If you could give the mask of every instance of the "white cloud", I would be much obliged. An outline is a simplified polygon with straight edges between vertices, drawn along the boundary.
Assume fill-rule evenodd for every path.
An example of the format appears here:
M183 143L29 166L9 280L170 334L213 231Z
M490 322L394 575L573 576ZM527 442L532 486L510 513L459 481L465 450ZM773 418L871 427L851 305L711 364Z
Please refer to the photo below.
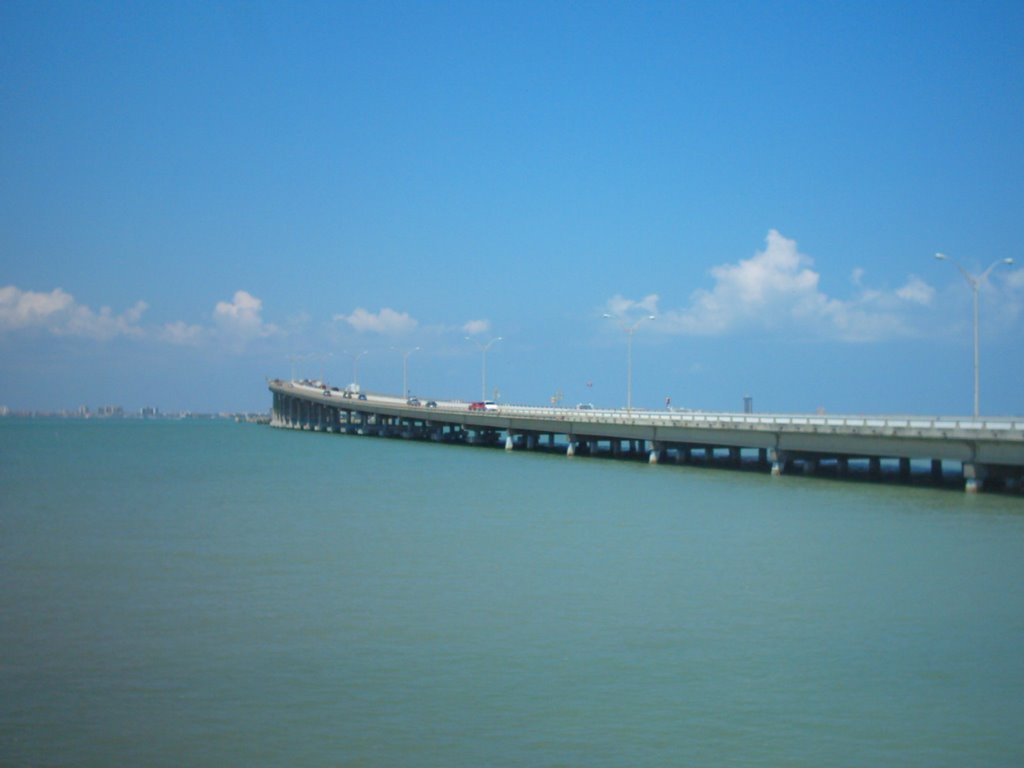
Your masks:
M245 329L260 329L263 325L261 317L262 307L262 301L243 290L235 291L232 302L221 301L216 304L213 315L215 322L223 326Z
M984 285L988 288L995 288L996 295L992 303L987 308L986 314L996 314L1005 326L1012 326L1024 312L1024 268L1005 272L995 282L990 278Z
M477 320L471 320L467 322L462 326L462 330L465 334L472 335L477 335L489 332L491 326L489 321L484 319L479 319Z
M334 319L346 322L355 330L361 332L373 332L381 334L396 335L412 332L418 325L417 321L407 313L400 313L392 309L384 307L376 315L362 308L356 308L351 315L336 315Z
M905 301L926 306L931 304L936 290L919 278L915 276L910 276L906 285L896 291L896 296Z
M160 330L157 335L159 339L171 344L181 346L197 346L201 344L209 333L203 326L186 324L182 320L177 322L165 324Z
M158 327L144 327L140 323L149 306L142 300L119 314L105 306L96 310L77 302L71 294L59 288L46 292L24 291L14 286L0 287L0 334L34 330L44 331L54 336L85 338L103 341L119 337L145 339L180 346L199 346L218 341L226 348L238 351L250 340L278 335L283 332L276 326L262 320L262 301L244 290L237 291L231 301L217 302L212 313L213 322L209 325L195 325L182 321L170 322Z
M53 324L54 320L63 317L74 304L73 296L58 288L49 293L41 293L29 291L22 291L14 286L0 287L0 330L6 331L35 326L47 327Z
M750 258L714 267L710 272L714 282L712 288L696 290L685 308L663 312L655 327L666 333L713 336L753 330L791 331L852 341L862 341L911 336L916 333L910 314L911 308L931 305L935 290L917 276L911 276L905 285L895 291L871 289L864 286L865 271L858 267L851 272L851 280L858 293L850 299L839 299L828 295L820 287L820 274L814 270L811 258L799 252L796 241L785 237L773 228L767 235L765 248ZM657 295L652 294L637 302L616 295L607 303L611 313L621 315L642 309L656 314Z
M229 351L239 352L251 341L280 335L284 332L277 325L264 322L262 317L263 305L261 300L245 290L237 290L230 301L220 301L215 304L212 314L213 323L209 325L192 324L181 321L167 323L153 333L154 338L172 345L197 347L217 343Z
M59 288L47 293L22 290L14 286L0 287L0 333L25 329L38 328L55 335L82 337L103 340L119 336L141 337L145 332L138 324L149 305L141 301L117 315L108 307L103 307L97 312L88 307L75 301L72 295Z
M213 314L215 325L219 331L237 341L244 341L248 339L261 338L277 334L279 330L275 325L262 322L262 301L244 290L235 291L232 302L217 302Z

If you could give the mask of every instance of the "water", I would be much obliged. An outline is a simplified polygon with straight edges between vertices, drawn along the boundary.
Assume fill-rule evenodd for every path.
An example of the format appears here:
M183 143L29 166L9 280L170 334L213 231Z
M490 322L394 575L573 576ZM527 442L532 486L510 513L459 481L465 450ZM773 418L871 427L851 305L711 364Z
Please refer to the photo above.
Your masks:
M226 422L0 421L0 765L590 766L728 765L733 766L1010 766L1024 763L1024 499L1013 497L763 475L294 432Z

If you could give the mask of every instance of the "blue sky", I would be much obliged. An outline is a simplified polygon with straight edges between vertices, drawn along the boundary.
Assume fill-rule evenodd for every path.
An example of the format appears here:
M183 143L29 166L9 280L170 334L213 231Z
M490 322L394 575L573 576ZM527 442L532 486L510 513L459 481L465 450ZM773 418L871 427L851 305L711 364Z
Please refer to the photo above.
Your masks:
M407 350L410 390L425 397L479 398L482 343L501 337L487 352L488 386L509 402L625 405L628 325L650 314L633 335L633 405L739 410L747 394L760 412L969 414L973 401L971 291L953 264L932 258L941 250L975 273L1008 256L1018 263L996 268L981 289L982 413L1024 414L1024 252L1024 5L1017 3L69 3L6 2L0 10L0 405L21 409L156 405L165 410L254 410L269 407L266 377L321 376L344 385L357 373L364 388L398 394Z

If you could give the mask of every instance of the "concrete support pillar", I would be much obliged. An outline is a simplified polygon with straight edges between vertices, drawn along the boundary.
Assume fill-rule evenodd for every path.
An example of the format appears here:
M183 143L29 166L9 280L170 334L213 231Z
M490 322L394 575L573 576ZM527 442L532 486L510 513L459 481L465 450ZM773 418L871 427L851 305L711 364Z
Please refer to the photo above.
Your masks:
M658 464L659 462L662 450L662 446L660 443L652 441L651 445L651 449L648 456L648 464Z
M576 443L570 440L566 453L567 457L573 457L576 452Z
M943 464L941 459L932 459L931 464L931 475L933 482L940 483L943 481Z
M741 457L741 449L737 447L730 447L729 450L729 457L730 463L735 467L740 467L742 462Z
M899 474L902 480L909 480L911 472L910 458L901 457L899 460Z
M691 448L688 446L681 446L678 451L677 458L677 462L685 464L690 464L692 459Z
M771 463L771 475L774 477L781 476L785 471L790 460L789 456L784 452L777 449L770 449L768 452L768 458Z
M514 439L513 434L509 433L506 438L505 445L505 451L512 451L514 448Z
M881 459L878 457L869 457L869 476L873 479L878 479L881 475Z
M816 457L809 457L805 459L803 466L803 471L805 475L812 475L817 473L819 466L819 459Z
M849 459L845 456L841 456L837 458L837 472L840 477L846 477L849 473Z
M529 433L526 437L526 448L529 450L534 450L537 448L539 441L539 436L534 433Z
M963 467L963 474L965 481L965 491L969 493L975 493L983 490L984 483L989 474L987 466L981 464L964 462Z
M705 446L704 448L705 460L706 464L711 465L714 460L714 452L715 450L713 446Z

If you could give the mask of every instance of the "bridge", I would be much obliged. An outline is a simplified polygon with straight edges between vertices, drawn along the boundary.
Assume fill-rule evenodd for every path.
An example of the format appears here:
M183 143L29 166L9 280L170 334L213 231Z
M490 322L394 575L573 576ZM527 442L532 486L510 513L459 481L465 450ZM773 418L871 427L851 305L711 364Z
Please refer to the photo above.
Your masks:
M1024 484L1024 417L986 418L903 416L854 416L718 413L695 411L603 410L504 405L489 409L471 409L462 401L410 401L400 397L375 394L356 395L316 382L268 381L273 397L271 423L273 427L504 447L508 450L547 450L573 455L596 455L723 467L764 469L774 475L794 473L880 479L888 473L908 481L923 475L935 483L944 483L951 464L968 492L976 492L988 487L1020 491Z

